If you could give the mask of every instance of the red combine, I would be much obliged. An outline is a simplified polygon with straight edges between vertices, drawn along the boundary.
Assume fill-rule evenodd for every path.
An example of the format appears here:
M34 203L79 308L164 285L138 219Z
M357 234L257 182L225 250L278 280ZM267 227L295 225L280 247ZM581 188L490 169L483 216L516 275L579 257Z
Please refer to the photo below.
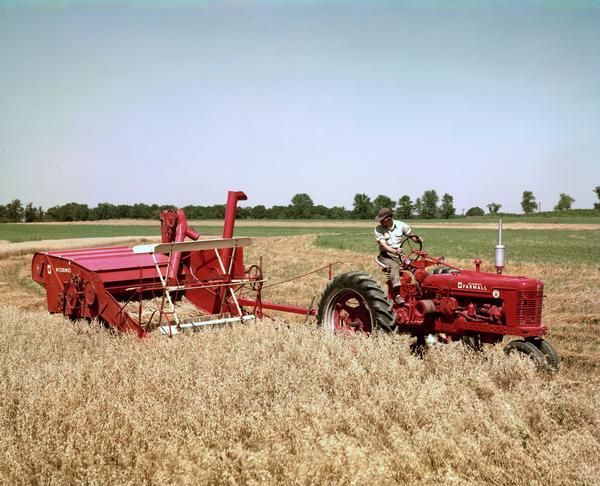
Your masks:
M408 257L400 291L405 301L403 305L392 304L390 289L387 296L378 284L366 273L350 272L332 277L322 293L317 309L263 302L261 293L264 280L260 265L244 266L244 247L251 244L250 238L233 238L237 201L248 199L243 192L229 191L222 238L203 239L188 225L183 209L160 212L162 243L129 247L110 247L35 253L32 263L32 278L46 288L48 310L52 313L61 313L72 319L96 319L115 330L136 332L141 338L154 328L169 336L189 328L248 321L263 317L265 309L317 316L317 322L331 332L372 332L377 329L392 332L405 332L416 336L417 349L435 337L444 341L461 340L477 350L485 343L500 343L506 334L522 338L506 345L507 352L515 351L531 356L541 367L557 370L560 360L550 344L542 338L548 330L541 322L543 282L530 278L502 275L504 247L500 243L496 248L498 274L480 272L480 261L476 259L476 270L465 270L445 263L443 259L430 257L416 237L406 239L403 246ZM190 318L182 318L177 308L184 298L198 314ZM148 311L149 302L158 303Z
M243 248L251 243L250 238L233 238L237 201L248 199L244 193L229 191L222 238L199 239L200 235L189 227L183 210L168 210L160 213L162 243L129 247L112 247L35 253L32 263L32 278L46 288L48 310L52 313L62 313L72 319L97 319L115 330L136 332L141 338L156 327L163 333L171 335L184 329L251 320L263 316L263 308L306 314L308 309L262 302L261 291L263 280L261 267L255 265L244 267ZM176 306L183 298L199 311L196 319L181 319ZM156 299L160 299L160 305L149 314L143 308ZM242 289L254 295L252 299L238 295ZM186 237L196 241L185 241Z

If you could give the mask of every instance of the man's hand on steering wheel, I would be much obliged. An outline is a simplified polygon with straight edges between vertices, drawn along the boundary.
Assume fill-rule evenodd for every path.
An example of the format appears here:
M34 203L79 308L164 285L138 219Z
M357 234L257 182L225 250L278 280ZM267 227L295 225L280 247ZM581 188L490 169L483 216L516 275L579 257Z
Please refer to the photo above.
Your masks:
M416 235L410 235L402 242L401 247L404 251L404 255L410 256L413 254L418 254L422 249L422 245L423 241L422 238ZM418 257L410 257L414 259L419 258Z

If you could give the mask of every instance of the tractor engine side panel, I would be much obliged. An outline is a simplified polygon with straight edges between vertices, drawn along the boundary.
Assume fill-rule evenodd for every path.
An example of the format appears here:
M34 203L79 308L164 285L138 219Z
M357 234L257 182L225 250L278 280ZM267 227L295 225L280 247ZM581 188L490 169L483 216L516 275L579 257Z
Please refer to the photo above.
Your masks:
M454 274L438 274L430 275L422 284L423 298L434 299L440 299L444 297L453 297L463 306L471 302L477 309L486 304L502 309L502 324L511 327L542 327L542 314L543 282L537 279L518 276L500 275L489 273L463 270Z

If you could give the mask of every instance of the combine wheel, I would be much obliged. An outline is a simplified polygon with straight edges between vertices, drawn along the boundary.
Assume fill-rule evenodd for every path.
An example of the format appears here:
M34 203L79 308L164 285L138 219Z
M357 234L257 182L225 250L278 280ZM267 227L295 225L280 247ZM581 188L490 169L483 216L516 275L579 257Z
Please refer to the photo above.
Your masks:
M548 370L552 372L558 372L560 365L560 359L556 351L552 345L547 341L541 338L537 337L535 338L528 339L528 341L535 345L543 354L546 360Z
M93 282L91 281L87 281L84 286L84 294L86 302L88 306L93 306L97 299L97 293L96 288Z
M257 292L261 290L263 285L263 275L262 270L259 266L255 265L251 265L248 269L246 273L247 273L248 278L252 279L252 281L249 285L250 289Z
M69 286L66 292L66 313L71 316L75 314L77 307L79 304L79 296L77 290L74 286Z
M331 280L322 292L318 308L317 319L318 325L322 325L328 332L333 333L341 331L370 333L377 329L392 332L394 325L394 318L391 311L391 305L381 287L367 274L358 272L350 272L338 275Z
M542 351L532 343L524 340L513 340L505 346L504 350L507 355L510 355L514 353L518 353L531 359L540 370L548 370L548 366L546 358Z

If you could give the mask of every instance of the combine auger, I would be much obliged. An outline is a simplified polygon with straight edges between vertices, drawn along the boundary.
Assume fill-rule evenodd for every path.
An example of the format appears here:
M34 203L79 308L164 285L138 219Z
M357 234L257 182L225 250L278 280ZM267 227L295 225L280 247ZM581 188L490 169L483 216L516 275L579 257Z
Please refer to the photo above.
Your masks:
M248 321L263 317L265 309L317 317L317 322L331 333L371 333L378 330L411 334L416 337L416 347L424 347L429 337L445 342L460 340L478 350L486 343L497 344L507 335L520 337L507 345L505 350L530 356L542 369L558 370L559 358L553 347L543 338L548 331L542 320L543 281L526 277L503 275L504 249L501 239L496 247L496 274L481 271L479 259L474 260L475 270L461 269L425 252L419 239L411 236L403 244L407 256L400 291L405 303L393 304L391 287L386 294L370 275L359 272L348 272L332 277L332 263L317 270L329 268L329 281L321 295L317 309L264 302L261 296L264 280L261 265L244 266L244 247L251 245L251 238L233 238L237 202L248 199L243 192L229 191L222 238L202 239L188 224L183 209L160 212L162 243L127 247L109 247L35 253L32 263L32 278L46 288L48 310L52 313L62 313L72 319L97 319L114 330L136 332L141 338L154 328L170 336L186 329ZM184 299L197 312L194 318L182 318L176 307ZM157 303L152 310L144 311L149 302Z

